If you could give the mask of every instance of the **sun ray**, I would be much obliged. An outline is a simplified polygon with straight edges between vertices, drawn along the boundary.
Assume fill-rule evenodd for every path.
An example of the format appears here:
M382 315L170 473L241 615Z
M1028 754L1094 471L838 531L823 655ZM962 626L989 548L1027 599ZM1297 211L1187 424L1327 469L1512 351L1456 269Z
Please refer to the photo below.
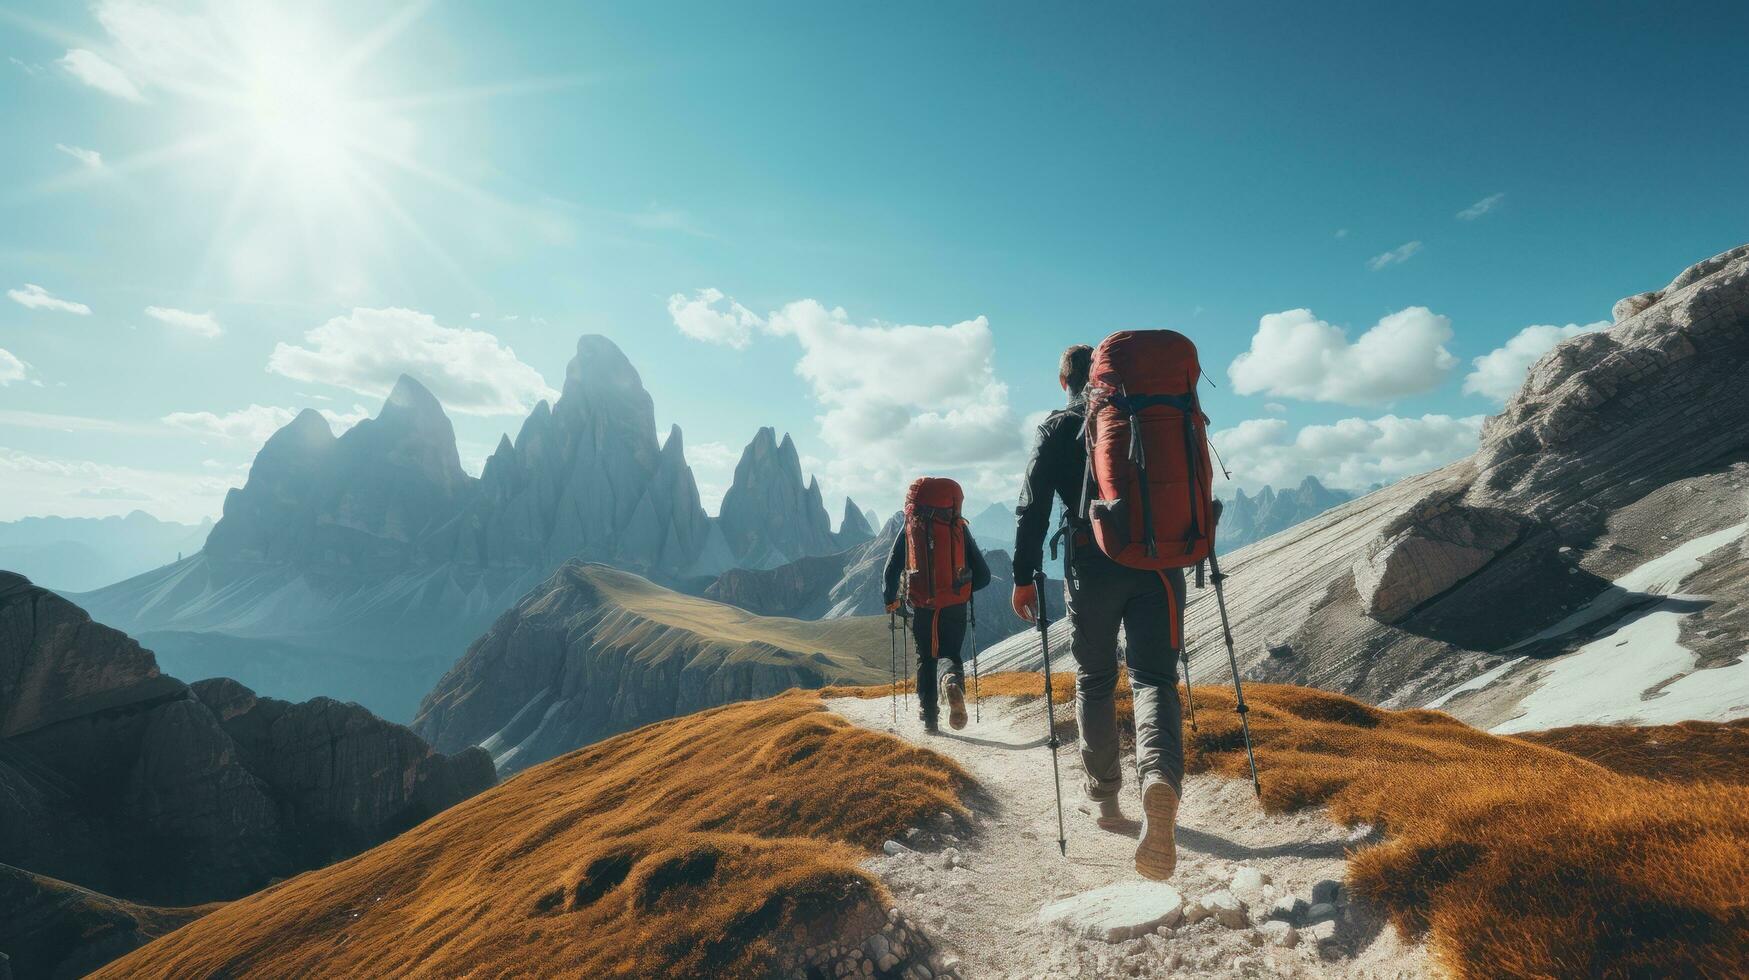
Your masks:
M220 245L229 239L240 219L265 166L264 156L257 147L237 180L219 223L215 226L209 239L208 246L196 271L194 280L196 284L206 284Z
M332 68L336 83L350 79L355 72L374 55L390 44L410 27L421 19L433 4L433 0L410 0L343 53Z
M82 187L119 176L147 172L182 161L192 156L215 149L234 139L237 131L220 129L193 134L171 144L111 162L106 161L101 169L85 168L37 183L6 196L5 204L14 205Z
M359 106L372 110L392 112L482 101L508 96L526 95L560 91L598 83L604 76L595 74L568 74L539 77L378 99L360 101Z
M396 222L410 236L442 265L464 288L479 298L485 298L485 293L474 281L463 266L431 238L401 206L396 198L367 172L361 169L354 173L359 183Z

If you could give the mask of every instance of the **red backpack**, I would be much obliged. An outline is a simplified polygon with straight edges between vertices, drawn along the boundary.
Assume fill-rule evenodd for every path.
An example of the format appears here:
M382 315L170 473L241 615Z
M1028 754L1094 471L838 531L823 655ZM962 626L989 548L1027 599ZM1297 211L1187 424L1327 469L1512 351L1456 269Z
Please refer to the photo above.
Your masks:
M1122 331L1108 336L1093 352L1087 389L1086 440L1088 470L1083 493L1082 517L1089 520L1100 549L1120 564L1150 570L1195 566L1209 556L1214 530L1212 470L1203 415L1195 391L1201 373L1196 348L1187 337L1170 330Z
M967 554L965 523L961 516L963 491L957 482L949 478L919 477L907 489L904 511L907 552L907 594L913 608L937 609L967 603L972 593L972 575Z

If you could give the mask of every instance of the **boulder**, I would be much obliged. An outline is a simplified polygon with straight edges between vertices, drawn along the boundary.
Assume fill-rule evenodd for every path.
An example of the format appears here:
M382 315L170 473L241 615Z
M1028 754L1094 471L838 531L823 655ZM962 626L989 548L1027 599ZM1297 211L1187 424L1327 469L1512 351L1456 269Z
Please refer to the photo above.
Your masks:
M1055 925L1075 935L1110 943L1115 943L1146 934L1159 927L1175 925L1181 917L1185 901L1177 890L1163 883L1143 881L1125 881L1062 899L1045 906L1039 913L1040 922Z
M1228 890L1220 890L1203 896L1197 903L1212 917L1223 926L1230 929L1241 929L1250 925L1247 904Z
M1355 588L1365 614L1382 623L1396 623L1408 617L1418 607L1441 594L1482 568L1518 539L1523 523L1504 512L1470 507L1458 503L1455 494L1440 491L1417 503L1404 518L1388 526L1352 567Z

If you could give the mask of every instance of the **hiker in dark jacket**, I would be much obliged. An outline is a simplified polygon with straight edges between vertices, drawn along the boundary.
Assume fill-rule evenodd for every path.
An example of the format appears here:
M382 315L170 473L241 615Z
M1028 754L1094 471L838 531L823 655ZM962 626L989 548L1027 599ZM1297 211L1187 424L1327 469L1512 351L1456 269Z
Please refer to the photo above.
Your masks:
M1183 570L1147 571L1119 564L1102 552L1079 513L1087 472L1082 428L1086 411L1084 391L1091 365L1093 349L1079 344L1063 352L1058 380L1069 396L1068 404L1042 422L1020 495L1013 564L1015 612L1028 623L1037 619L1038 601L1034 575L1043 565L1043 550L1054 498L1062 502L1067 523L1062 533L1065 546L1066 615L1071 624L1071 649L1076 662L1076 712L1087 799L1097 809L1099 826L1111 830L1124 824L1119 802L1122 777L1115 706L1119 625L1126 631L1124 650L1132 685L1138 776L1142 782L1145 831L1136 854L1137 871L1154 880L1169 877L1175 863L1174 826L1183 770L1181 711L1175 674L1178 651L1173 628L1186 594Z
M966 725L962 647L967 629L969 602L939 609L915 608L909 614L917 659L917 691L925 730L932 735L938 733L938 659L946 662L946 687L950 710L949 723L957 731ZM901 577L908 563L906 534L900 529L884 569L884 603L889 614L898 610ZM971 587L974 592L984 589L992 581L989 568L969 529L964 528L967 564L972 574Z

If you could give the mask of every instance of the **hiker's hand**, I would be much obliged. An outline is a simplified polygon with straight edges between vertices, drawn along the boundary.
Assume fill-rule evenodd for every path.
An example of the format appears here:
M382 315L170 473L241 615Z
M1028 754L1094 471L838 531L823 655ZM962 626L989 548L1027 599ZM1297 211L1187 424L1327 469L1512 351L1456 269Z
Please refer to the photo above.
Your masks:
M1023 620L1030 623L1036 620L1038 607L1036 586L1032 584L1015 584L1012 595L1012 604L1014 612Z
M885 610L890 614L895 613L899 608L900 604L899 600L895 599L886 603Z

